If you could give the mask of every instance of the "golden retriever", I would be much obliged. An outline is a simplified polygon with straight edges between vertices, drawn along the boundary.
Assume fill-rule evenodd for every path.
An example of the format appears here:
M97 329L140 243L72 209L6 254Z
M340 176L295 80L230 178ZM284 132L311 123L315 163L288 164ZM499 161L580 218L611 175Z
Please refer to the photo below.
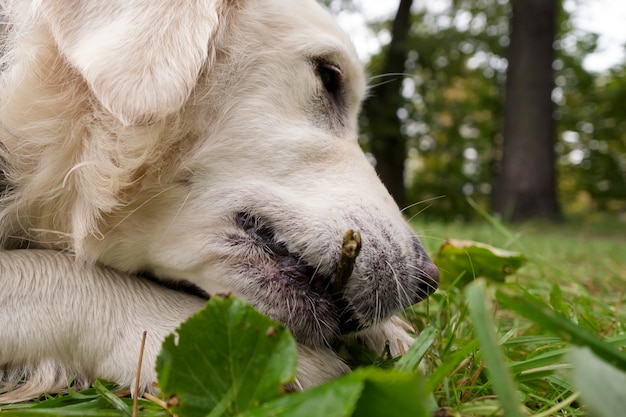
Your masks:
M148 276L161 282L189 282L204 292L228 291L249 301L261 311L288 326L301 347L297 385L304 388L344 373L348 368L329 346L338 339L356 334L377 350L389 339L392 347L412 341L394 314L430 295L437 287L438 271L357 144L357 115L366 91L364 74L348 38L315 0L174 0L166 2L143 0L74 1L14 0L5 7L0 109L0 362L0 402L14 401L65 388L72 377L82 386L99 377L132 386L142 331L149 331L144 361L153 364L163 338L203 305L203 297L170 289L144 278ZM338 286L335 277L345 231L360 230L363 245L350 278ZM143 366L141 389L148 389L155 378L153 366Z

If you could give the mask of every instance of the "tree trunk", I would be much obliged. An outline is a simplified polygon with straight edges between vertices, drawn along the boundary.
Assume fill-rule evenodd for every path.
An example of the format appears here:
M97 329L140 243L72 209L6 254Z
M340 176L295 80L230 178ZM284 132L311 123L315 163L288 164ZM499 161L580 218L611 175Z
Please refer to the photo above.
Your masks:
M495 192L494 209L511 221L521 221L534 218L541 218L555 220L561 216L556 193L555 129L553 115L552 91L554 87L553 63L558 9L557 0L512 0L511 39L508 54L508 63L504 117L504 134L501 163Z
M406 203L406 194L404 184L404 168L407 151L406 139L400 129L400 122L397 116L397 110L405 103L400 93L403 77L397 74L405 73L405 63L407 55L407 39L411 25L411 7L414 0L401 0L392 28L392 38L387 50L382 69L382 74L390 74L388 78L379 79L371 90L369 99L365 102L363 110L365 115L369 122L369 131L371 135L371 151L376 160L376 169L381 179L399 206L403 208Z

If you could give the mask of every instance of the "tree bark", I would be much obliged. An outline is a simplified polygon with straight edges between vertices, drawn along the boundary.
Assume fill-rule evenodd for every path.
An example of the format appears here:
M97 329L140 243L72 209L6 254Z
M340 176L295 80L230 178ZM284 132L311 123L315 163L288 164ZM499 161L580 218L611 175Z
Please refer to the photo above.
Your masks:
M508 54L508 62L504 116L504 133L501 162L495 191L494 210L513 222L537 218L556 220L561 217L556 190L555 126L553 117L554 105L552 99L554 84L553 64L558 10L557 0L512 0L511 39Z
M365 115L369 122L369 131L371 135L371 151L376 160L376 169L381 179L399 206L403 208L406 203L406 193L404 183L404 168L407 152L406 138L401 132L397 111L405 103L400 93L402 84L403 76L397 75L405 72L405 63L408 51L407 40L411 25L411 7L414 0L401 0L393 23L390 43L387 50L382 69L382 74L390 74L388 78L384 78L377 82L370 92L370 98L365 102L363 110Z

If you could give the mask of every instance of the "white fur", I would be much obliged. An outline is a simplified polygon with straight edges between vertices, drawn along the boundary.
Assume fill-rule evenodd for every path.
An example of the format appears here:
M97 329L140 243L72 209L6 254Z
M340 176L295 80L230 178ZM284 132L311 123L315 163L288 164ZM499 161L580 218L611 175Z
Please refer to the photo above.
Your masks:
M131 385L141 331L150 331L146 360L152 363L163 337L200 306L198 299L144 281L133 274L143 271L163 280L186 280L208 292L229 290L289 327L300 344L299 384L305 388L346 371L346 366L328 346L350 329L363 329L363 340L378 350L387 341L411 342L394 314L426 296L437 287L437 271L357 144L357 114L366 90L364 76L350 42L324 9L311 0L206 0L159 2L144 0L75 1L69 2L14 0L7 8L0 95L0 220L0 262L0 370L0 403L62 388L71 375L86 383L98 376ZM350 279L338 290L330 290L341 252L342 235L349 229L361 230L363 246ZM339 91L328 92L320 72L333 74ZM155 378L149 365L142 380L146 387ZM104 321L92 320L95 314L104 315Z
M73 377L78 376L77 387L85 387L97 377L113 380L129 387L134 383L143 330L149 330L144 354L145 364L142 368L142 390L148 389L156 377L153 365L159 350L161 341L183 321L204 306L202 299L166 289L149 281L135 279L100 266L86 266L75 263L71 255L45 250L20 250L16 251L0 251L0 270L4 291L0 291L2 341L0 345L0 352L4 368L0 373L0 401L7 402L25 400L40 395L44 392L55 392L66 389ZM24 375L27 383L21 384Z

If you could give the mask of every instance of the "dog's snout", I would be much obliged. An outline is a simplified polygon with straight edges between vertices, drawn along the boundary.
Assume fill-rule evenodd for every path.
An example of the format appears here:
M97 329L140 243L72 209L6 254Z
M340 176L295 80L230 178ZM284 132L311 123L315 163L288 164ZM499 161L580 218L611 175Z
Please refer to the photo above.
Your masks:
M415 268L417 272L418 286L418 290L416 294L417 298L414 302L418 302L426 298L436 291L439 285L439 271L437 267L427 254L418 238L415 236L413 244L416 255L416 263Z

